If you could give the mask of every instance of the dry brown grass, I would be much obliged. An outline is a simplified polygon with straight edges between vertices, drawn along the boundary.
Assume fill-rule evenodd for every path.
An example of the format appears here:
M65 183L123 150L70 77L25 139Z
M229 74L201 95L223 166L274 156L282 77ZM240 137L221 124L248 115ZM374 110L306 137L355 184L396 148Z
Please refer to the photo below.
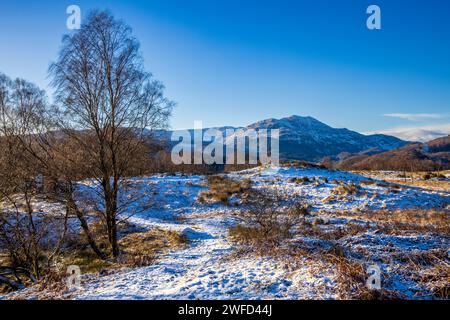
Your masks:
M200 193L198 199L199 203L217 202L229 204L229 200L232 195L237 195L245 199L247 193L251 187L252 181L248 179L240 181L233 180L224 176L217 175L213 176L209 176L207 181L209 190Z
M314 179L316 178L310 178L306 176L302 177L293 177L289 179L289 182L299 184L301 185L310 183L316 180Z
M378 183L374 180L363 180L359 183L362 185L375 185Z
M355 173L363 175L369 177L373 179L380 179L385 181L389 183L393 183L403 185L417 187L430 190L439 191L450 191L450 180L445 176L450 174L450 171L446 171L430 172L406 172L406 174L403 172L394 172L387 174L383 172L375 171L352 171ZM365 183L365 181L361 183Z
M7 254L0 251L0 265L8 265L9 263L9 258Z
M147 232L130 234L120 239L119 244L122 249L120 264L132 267L139 267L153 264L158 255L167 250L176 250L184 248L188 243L188 239L179 233L174 231L155 228Z
M334 184L338 184L335 188L331 190L331 195L327 197L322 200L323 203L329 203L333 201L346 201L350 200L350 197L359 195L361 191L361 189L359 185L354 183L348 183L348 184L344 182L333 181Z
M366 284L368 277L367 271L364 265L359 262L348 258L340 252L336 254L330 252L326 255L326 259L335 266L336 279L336 290L337 298L343 300L385 300L400 299L401 295L396 292L384 289L376 290L369 288Z
M141 231L135 232L125 229L126 233L119 241L121 252L120 257L115 261L104 261L100 259L89 249L80 247L71 248L70 253L66 253L61 259L57 266L49 270L36 286L33 287L31 293L24 293L18 292L12 299L27 299L31 297L44 300L63 299L71 298L67 291L66 282L67 277L66 270L68 266L73 265L80 267L82 274L90 274L95 273L106 274L110 273L119 268L128 267L132 268L145 266L153 264L158 258L162 254L170 250L177 250L185 248L189 240L178 232L157 228L147 231Z
M373 227L381 234L402 235L407 234L418 235L433 233L445 237L450 236L450 216L448 211L438 210L401 210L393 212L385 211L368 212L357 214L348 214L355 218L373 222L371 227L361 224L354 224L350 221L346 226L326 231L319 228L310 229L305 232L308 236L337 243L323 253L332 263L336 264L337 290L339 298L344 299L395 299L402 298L397 292L383 290L379 291L371 290L364 286L362 280L368 278L363 267L355 260L346 256L346 250L357 252L350 247L346 248L340 246L338 241L344 237L351 237L364 232ZM444 248L425 250L394 250L388 247L385 251L371 252L364 249L360 254L366 257L374 254L385 263L396 265L396 274L400 275L417 283L416 296L421 297L427 296L439 299L450 299L450 252Z
M322 228L318 225L313 224L309 227L305 226L305 225L299 228L298 232L300 235L328 241L336 241L343 238L355 236L362 233L366 232L369 228L367 226L358 224L349 223L345 225L333 228Z
M333 279L335 280L334 291L337 300L388 300L405 298L397 292L383 288L379 290L371 289L366 284L369 274L364 264L347 256L347 249L337 244L325 250L299 247L297 244L259 247L239 247L229 258L239 259L246 255L253 254L264 256L270 256L285 264L285 268L289 274L298 269L304 269L306 264L311 267L315 267L320 273L326 270L334 275ZM381 281L387 281L386 278Z
M309 213L309 207L301 202L296 203L287 208L285 205L285 199L282 193L252 190L249 193L248 204L239 217L241 221L238 225L229 228L229 237L234 241L249 245L256 247L268 247L276 245L292 237L297 227L305 222L305 218Z
M334 217L345 218L349 220L359 219L369 222L375 222L379 232L393 235L402 233L408 231L421 234L426 233L431 233L443 235L450 235L450 210L446 209L421 209L375 210L370 210L365 209L361 210L343 211L323 212L319 212L320 215L325 215Z
M407 255L400 253L395 256L396 260L406 263L406 268L411 275L412 279L425 289L426 293L421 293L419 294L439 299L450 299L450 251L443 249L431 249L431 250L415 252Z
M234 241L239 243L253 246L256 248L264 247L267 248L272 247L280 243L281 239L286 239L290 237L289 231L283 225L274 226L269 234L265 230L259 226L248 226L238 225L228 229L230 239Z
M393 180L393 182L394 182L405 185L417 187L436 191L444 191L449 192L450 190L450 181L436 181L432 180L424 181L409 181Z
M139 231L121 230L124 234L119 241L121 252L120 257L115 261L105 261L100 259L88 247L76 247L63 257L63 263L65 267L72 265L76 265L80 267L83 274L96 273L108 269L114 269L122 267L136 267L150 265L157 259L158 255L168 250L175 250L183 247L189 242L186 238L177 232L155 228L148 231Z
M446 262L443 261L439 264L437 264L430 268L422 270L418 274L419 281L427 290L431 292L430 296L439 299L443 299L450 300L450 265Z
M333 274L335 283L334 289L337 299L352 300L371 300L406 299L405 295L396 290L395 282L416 283L411 289L418 298L429 297L435 299L450 299L450 252L445 248L436 248L428 250L420 250L415 247L407 248L391 246L371 247L369 242L363 246L353 246L352 239L361 237L362 242L368 230L381 235L386 234L397 236L418 236L426 234L433 234L444 241L450 234L450 212L443 210L427 210L410 209L410 210L349 212L333 213L319 212L316 217L310 217L297 227L294 238L286 238L272 246L266 242L263 246L257 241L261 238L260 231L252 227L240 226L230 230L230 236L247 245L238 247L240 256L251 254L270 256L289 265L289 270L303 267L297 265L295 261L302 261L311 265L320 265L322 269ZM391 265L391 272L382 272L382 283L380 291L371 289L365 284L369 276L367 266L381 263ZM347 219L347 223L334 225L329 218L334 217Z
M386 210L374 211L368 211L350 214L353 217L382 223L379 226L380 231L389 234L395 234L402 231L411 231L419 233L426 233L426 232L446 235L450 235L450 211L442 209L441 210L435 209L430 210L414 209L408 209L406 210L398 210L390 211Z
M0 252L0 266L9 266L11 265L11 261L9 255L4 252ZM0 283L0 295L3 294L7 294L11 292L12 292L12 288L11 288L5 284ZM19 276L20 282L25 285L31 285L27 278ZM11 276L6 276L7 279Z

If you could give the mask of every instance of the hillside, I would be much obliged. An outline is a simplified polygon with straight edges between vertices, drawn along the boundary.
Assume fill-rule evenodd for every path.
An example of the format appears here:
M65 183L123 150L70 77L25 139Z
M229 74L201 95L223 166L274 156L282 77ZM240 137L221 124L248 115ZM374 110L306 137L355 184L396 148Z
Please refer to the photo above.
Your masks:
M439 297L438 287L445 289L445 273L438 271L432 272L434 282L421 280L421 273L430 274L433 258L447 252L450 240L447 236L448 216L428 211L434 209L442 211L449 204L450 196L447 192L438 192L391 184L357 174L313 168L277 167L259 168L228 174L228 179L242 183L251 180L254 190L273 190L283 197L283 206L305 200L311 208L301 227L279 246L272 247L265 241L263 256L230 236L230 230L242 221L242 212L246 209L244 193L235 193L226 201L215 200L201 201L201 195L213 190L213 180L205 176L163 175L133 178L133 185L148 196L141 200L144 204L154 197L158 205L149 207L128 219L136 230L147 232L154 230L183 234L188 240L184 247L158 254L158 259L148 265L105 270L82 275L82 288L67 291L64 286L42 288L37 286L3 297L7 299L103 299L138 300L168 299L187 300L210 299L355 299L365 292L365 271L370 265L379 264L383 275L383 290L392 297L421 298ZM411 267L409 261L418 258L428 264ZM49 205L41 202L42 208Z
M355 170L390 170L423 171L446 170L450 168L450 136L439 138L423 144L419 143L412 144L393 150L376 154L364 154L352 155L340 161L337 165L340 169Z
M311 117L291 116L291 117L279 119L269 119L257 122L242 129L252 129L256 130L265 129L280 129L280 158L284 160L303 160L316 162L321 160L325 157L337 157L341 152L356 153L371 149L376 150L380 152L394 149L405 145L408 143L395 137L380 134L372 135L365 135L346 129L341 129L333 128ZM158 131L157 136L166 140L170 140L171 131ZM223 132L231 127L216 128ZM230 137L235 139L237 134Z
M293 116L279 120L271 119L259 122L249 126L248 128L257 129L280 129L280 158L285 159L315 161L319 161L326 156L334 157L343 152L355 153L375 148L383 150L390 150L405 145L406 142L394 137L383 135L365 135L346 129L339 129L333 128L311 117Z

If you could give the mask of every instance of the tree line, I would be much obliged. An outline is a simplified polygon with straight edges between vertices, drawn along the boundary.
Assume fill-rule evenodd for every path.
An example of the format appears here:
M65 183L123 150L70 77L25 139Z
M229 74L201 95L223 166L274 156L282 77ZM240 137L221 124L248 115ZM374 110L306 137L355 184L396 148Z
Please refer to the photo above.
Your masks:
M164 86L145 70L139 45L129 26L113 17L108 11L93 11L80 29L63 37L61 49L56 60L48 67L54 94L53 103L49 103L46 93L35 85L23 79L13 80L0 73L0 146L3 151L0 155L0 250L6 252L10 262L9 270L25 270L30 279L38 280L59 254L70 226L69 217L76 217L86 242L97 256L103 259L116 259L121 254L118 242L118 224L129 202L134 200L120 196L130 186L130 177L146 173L155 164L151 162L163 150L152 143L151 130L166 128L175 103L164 96ZM102 232L107 239L108 247L100 246L93 235L92 224L100 222ZM92 192L80 193L80 182L87 179L93 184ZM41 199L60 208L51 213L38 205ZM19 286L19 282L6 277L0 268L0 281L11 286ZM160 161L166 161L164 151Z

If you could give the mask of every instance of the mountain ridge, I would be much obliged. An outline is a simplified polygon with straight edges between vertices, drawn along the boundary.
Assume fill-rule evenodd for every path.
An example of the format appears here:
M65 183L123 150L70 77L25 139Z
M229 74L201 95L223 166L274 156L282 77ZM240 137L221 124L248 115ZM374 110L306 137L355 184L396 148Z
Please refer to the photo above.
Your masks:
M310 116L302 116L295 115L279 119L271 118L259 121L244 127L232 127L228 126L211 128L204 128L204 130L211 129L217 129L224 133L226 129L252 129L256 130L267 129L280 129L280 135L279 142L280 144L280 159L285 160L301 160L317 162L326 157L337 158L342 152L355 153L363 152L370 149L381 152L396 149L410 143L395 137L381 134L366 135L344 128L334 128ZM162 137L169 141L172 133L182 131L180 130L162 131L157 132L157 136ZM226 139L236 138L238 133L235 133ZM192 133L193 129L188 130Z
M413 143L400 148L375 154L369 154L349 155L337 163L338 169L351 170L383 170L406 171L424 171L445 170L450 169L450 134L449 136L439 138L423 143Z

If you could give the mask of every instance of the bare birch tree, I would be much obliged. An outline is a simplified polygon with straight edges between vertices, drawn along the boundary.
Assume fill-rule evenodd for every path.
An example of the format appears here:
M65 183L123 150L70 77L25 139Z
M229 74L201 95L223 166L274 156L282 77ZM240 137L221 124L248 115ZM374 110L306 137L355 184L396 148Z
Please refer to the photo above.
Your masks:
M17 79L13 81L4 75L0 74L0 146L2 150L0 158L0 247L7 251L10 262L10 266L1 270L0 275L7 284L16 289L20 286L19 279L8 283L4 273L20 270L29 277L39 279L43 271L59 252L67 229L67 215L63 212L52 214L38 209L35 204L36 200L44 197L42 182L48 162L45 153L37 151L41 132L45 128L43 115L47 107L46 93L25 80Z
M112 256L116 258L119 254L117 234L117 220L120 213L119 192L126 184L134 161L140 158L144 148L145 138L150 130L165 127L174 104L163 96L164 87L161 83L153 79L152 75L144 70L143 60L139 50L139 43L133 36L129 27L106 12L95 11L88 16L81 29L63 38L62 48L56 61L51 66L49 70L56 94L54 115L59 129L68 137L89 157L85 165L91 176L99 185L102 204L98 209L105 223Z

